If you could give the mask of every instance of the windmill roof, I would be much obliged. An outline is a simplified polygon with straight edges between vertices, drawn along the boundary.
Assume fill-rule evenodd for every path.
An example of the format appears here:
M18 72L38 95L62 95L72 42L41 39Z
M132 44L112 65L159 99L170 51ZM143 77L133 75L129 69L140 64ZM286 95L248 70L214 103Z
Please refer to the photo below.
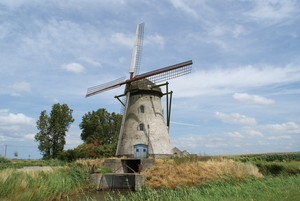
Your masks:
M161 87L156 87L156 85L152 82L147 79L142 79L132 82L131 89L131 93L134 93L143 91L152 92L156 92L160 94L162 97L162 92L160 88Z

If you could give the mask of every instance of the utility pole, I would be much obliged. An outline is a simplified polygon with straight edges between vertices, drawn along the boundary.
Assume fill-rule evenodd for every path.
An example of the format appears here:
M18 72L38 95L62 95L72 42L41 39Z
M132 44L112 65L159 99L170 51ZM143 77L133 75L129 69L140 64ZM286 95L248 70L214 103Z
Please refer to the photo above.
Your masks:
M7 145L5 145L5 156L6 158L7 146Z

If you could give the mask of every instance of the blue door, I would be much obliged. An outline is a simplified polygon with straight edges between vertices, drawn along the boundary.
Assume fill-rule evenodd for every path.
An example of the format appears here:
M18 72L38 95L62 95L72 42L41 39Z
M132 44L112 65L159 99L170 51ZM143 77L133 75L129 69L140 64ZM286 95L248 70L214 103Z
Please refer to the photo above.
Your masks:
M148 145L140 144L136 144L138 145L134 145L134 158L148 158Z

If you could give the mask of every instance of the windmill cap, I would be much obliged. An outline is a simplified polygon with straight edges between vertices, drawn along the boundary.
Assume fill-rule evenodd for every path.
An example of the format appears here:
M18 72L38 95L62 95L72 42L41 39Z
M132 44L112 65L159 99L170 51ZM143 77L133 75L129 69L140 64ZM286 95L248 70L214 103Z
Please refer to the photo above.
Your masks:
M155 93L159 93L157 94L161 97L163 93L162 92L160 88L161 87L158 87L152 82L147 79L142 79L132 82L131 89L131 93L138 93L145 92L150 93L148 92Z

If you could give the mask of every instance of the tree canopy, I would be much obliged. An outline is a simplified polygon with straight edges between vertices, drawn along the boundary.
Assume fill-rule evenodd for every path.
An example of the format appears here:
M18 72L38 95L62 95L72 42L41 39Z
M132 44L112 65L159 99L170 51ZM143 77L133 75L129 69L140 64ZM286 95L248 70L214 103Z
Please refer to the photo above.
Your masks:
M39 131L35 136L35 140L39 142L38 149L42 152L43 158L47 159L56 158L58 157L59 153L63 151L64 146L66 142L65 139L66 133L71 125L74 121L72 114L73 110L69 108L67 104L62 104L62 106L58 103L53 105L51 110L50 117L45 110L42 111L38 121L36 122L37 126L36 126Z
M102 108L95 111L89 112L82 117L82 123L78 126L82 129L81 138L86 144L95 144L95 142L100 143L99 150L99 154L108 156L109 155L114 155L120 128L122 119L122 115L114 113L110 113L105 110L107 109Z

